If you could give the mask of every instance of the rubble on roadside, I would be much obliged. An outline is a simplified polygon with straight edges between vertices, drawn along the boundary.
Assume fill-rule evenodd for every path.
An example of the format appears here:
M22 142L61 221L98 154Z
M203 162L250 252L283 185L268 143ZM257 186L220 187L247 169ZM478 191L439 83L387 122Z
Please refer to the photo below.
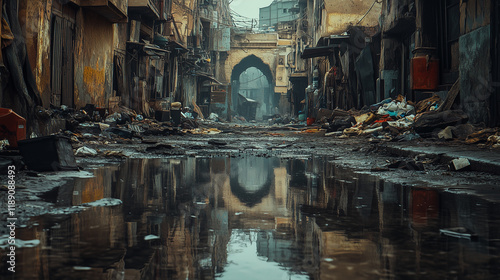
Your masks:
M421 101L416 104L407 100L400 95L395 99L386 99L363 110L358 111L353 109L347 111L339 109L331 110L322 109L320 123L321 127L326 130L325 136L344 138L356 136L367 137L373 140L388 141L411 141L424 138L442 141L456 141L468 144L475 144L495 148L500 148L500 133L499 128L485 128L468 124L468 116L461 110L450 110L451 106L436 95Z
M37 118L43 120L58 119L62 124L61 131L53 134L67 137L72 147L74 155L81 157L128 157L121 151L95 149L96 146L133 143L141 144L149 144L143 137L152 136L181 136L186 134L205 135L212 135L222 133L220 129L206 127L222 121L217 114L213 113L205 120L198 111L185 108L180 112L180 121L174 122L168 115L151 113L154 118L146 117L129 108L122 106L114 106L112 113L108 109L89 104L78 110L66 106L46 108L40 107L36 109ZM34 133L30 138L39 138ZM152 151L156 149L150 147L146 151ZM204 127L199 127L202 122Z

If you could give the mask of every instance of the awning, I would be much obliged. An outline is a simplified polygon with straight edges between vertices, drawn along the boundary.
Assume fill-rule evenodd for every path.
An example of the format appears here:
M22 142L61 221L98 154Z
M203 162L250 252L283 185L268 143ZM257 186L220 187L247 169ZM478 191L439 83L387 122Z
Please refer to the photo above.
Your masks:
M143 51L145 55L152 56L165 56L169 51L164 49L158 48L156 45L137 42L128 41L127 44L127 48L130 49L134 49Z
M333 53L335 45L328 45L330 46L316 47L306 47L302 53L301 56L302 59L313 58L315 57L328 56Z
M200 72L195 72L195 75L209 79L219 85L223 85L222 83L217 80L212 76L206 73Z
M173 52L176 51L181 54L189 52L189 49L185 47L185 46L181 44L176 41L169 41L167 44L167 48L171 51Z
M246 102L253 103L258 103L258 101L248 98L239 93L238 94L238 95L240 99L239 102L240 100L240 104L242 104Z
M351 35L328 35L330 36L321 37L318 41L316 45L316 47L329 46L335 45L336 46L343 43L349 43L350 41Z

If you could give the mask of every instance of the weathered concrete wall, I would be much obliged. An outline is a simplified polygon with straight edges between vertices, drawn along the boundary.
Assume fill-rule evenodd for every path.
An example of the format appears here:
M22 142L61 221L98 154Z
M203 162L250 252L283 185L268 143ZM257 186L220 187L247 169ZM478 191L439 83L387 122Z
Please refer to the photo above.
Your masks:
M50 83L51 71L50 65L51 35L51 20L52 0L41 1L37 0L26 0L19 3L19 20L26 40L27 52L28 58L30 62L42 100L44 106L48 107L50 103L51 93Z
M348 27L353 26L361 26L370 27L377 26L380 14L382 3L375 3L371 9L373 1L359 0L325 0L325 13L323 13L323 22L319 29L319 36L322 37L334 34L339 34L347 30ZM370 12L363 18L364 14L371 8Z
M181 36L180 40L185 43L187 42L187 36L191 36L195 25L196 27L193 13L197 0L180 0L178 1L173 1L172 8L172 15L174 18L177 25L177 28Z
M276 74L278 38L276 33L269 33L265 34L246 34L242 35L240 34L232 35L231 40L231 50L225 60L225 78L224 83L231 83L231 77L233 74L234 67L240 63L245 58L253 55L262 60L264 63L270 70L272 74L272 81L275 81ZM249 67L253 67L262 68L262 65L250 65ZM263 72L266 72L262 69L259 69Z
M397 20L404 17L404 11L407 11L410 0L384 0L381 9L383 15L381 19L382 29L384 32L390 29L395 27Z
M488 123L489 119L489 100L491 93L490 84L491 86L490 63L490 25L478 29L460 37L459 41L460 49L460 64L459 68L460 74L460 102L464 111L469 115L469 121L472 123L479 123L481 122Z
M77 14L75 46L75 105L77 108L85 106L88 103L101 107L105 107L108 99L112 94L113 48L114 50L113 29L113 24L102 17L83 8Z

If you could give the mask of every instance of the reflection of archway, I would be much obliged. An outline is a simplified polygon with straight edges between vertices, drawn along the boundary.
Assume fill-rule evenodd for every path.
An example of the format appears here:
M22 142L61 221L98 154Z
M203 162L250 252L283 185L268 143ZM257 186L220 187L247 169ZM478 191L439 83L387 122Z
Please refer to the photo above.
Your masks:
M261 71L268 81L271 92L273 92L274 86L274 76L269 64L265 63L262 59L252 54L248 56L241 60L238 64L234 66L231 74L232 92L232 110L237 112L238 97L238 93L240 89L239 80L240 75L247 69L251 67L254 67ZM273 94L269 94L269 101L265 101L266 104L270 104L275 107L275 101L273 97Z
M243 203L248 207L253 207L262 201L262 199L269 195L271 187L273 183L274 177L273 171L275 166L272 160L267 158L245 158L232 161L231 166L230 180L231 192Z

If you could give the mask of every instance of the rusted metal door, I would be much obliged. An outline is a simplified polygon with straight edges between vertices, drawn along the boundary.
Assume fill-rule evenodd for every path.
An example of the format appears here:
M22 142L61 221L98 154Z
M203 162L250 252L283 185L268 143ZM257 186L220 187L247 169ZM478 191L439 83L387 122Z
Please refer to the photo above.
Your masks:
M51 101L54 106L66 105L73 108L74 102L73 90L74 86L74 59L73 55L74 49L74 24L64 18L57 16L53 16L52 41L52 79L51 83L52 91L52 96Z

